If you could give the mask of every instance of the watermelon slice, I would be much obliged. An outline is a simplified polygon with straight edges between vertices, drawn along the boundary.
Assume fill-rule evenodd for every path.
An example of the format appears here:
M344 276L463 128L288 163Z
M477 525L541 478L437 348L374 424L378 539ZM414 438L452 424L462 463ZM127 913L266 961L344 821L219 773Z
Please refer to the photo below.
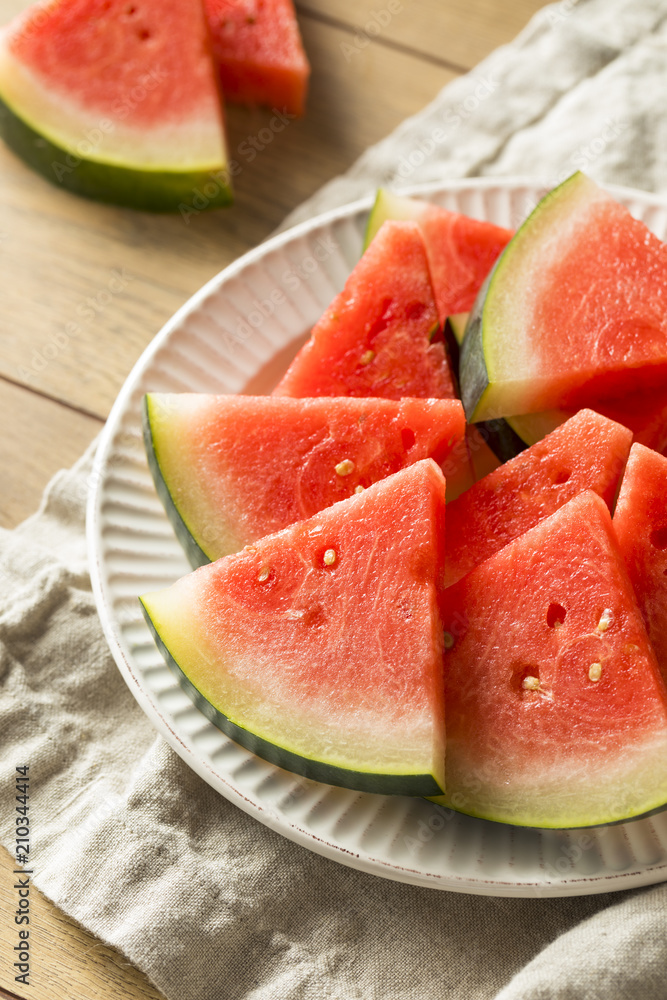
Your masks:
M337 296L313 329L309 340L299 352L275 390L275 394L299 397L330 396L377 396L394 399L409 397L452 398L456 396L452 375L443 344L434 341L439 325L424 243L417 225L409 222L388 222L351 273L342 292Z
M310 68L303 47L292 0L204 0L212 37L213 51L218 67L223 91L227 100L249 105L264 105L292 116L303 115Z
M667 458L639 444L634 443L622 482L613 522L620 548L643 615L648 632L666 683L667 675Z
M199 569L165 591L144 596L142 602L157 643L182 683L208 718L243 746L277 765L321 781L370 792L429 795L444 789L443 639L436 581L442 579L445 505L443 475L432 460L423 460L362 492L239 552Z
M574 827L602 824L642 814L667 802L667 695L614 536L609 513L602 499L587 491L477 567L445 594L445 694L447 737L447 789L444 803L472 815L526 827Z
M225 555L356 493L405 466L430 456L441 464L462 445L466 426L459 400L320 398L299 400L286 397L270 397L151 394L144 401L144 429L147 453L157 490L192 564L196 566Z
M199 190L201 207L218 207L231 201L220 94L201 0L49 0L31 7L14 21L0 37L0 96L2 133L9 146L49 180L82 195L137 208L160 211L176 210Z
M387 219L415 221L419 225L426 244L439 315L442 323L452 314L470 311L482 284L498 257L513 235L512 231L487 222L482 222L428 203L397 195L385 189L380 189L368 221L365 242L367 247Z
M460 374L461 392L468 420L475 421L558 408L569 409L667 385L667 248L623 207L582 174L576 174L545 197L509 244L481 292L468 325L461 353Z
M632 435L628 429L590 410L582 410L542 440L486 476L449 505L446 581L449 587L494 553L584 490L592 490L601 496L609 507L613 504L618 484L630 450Z

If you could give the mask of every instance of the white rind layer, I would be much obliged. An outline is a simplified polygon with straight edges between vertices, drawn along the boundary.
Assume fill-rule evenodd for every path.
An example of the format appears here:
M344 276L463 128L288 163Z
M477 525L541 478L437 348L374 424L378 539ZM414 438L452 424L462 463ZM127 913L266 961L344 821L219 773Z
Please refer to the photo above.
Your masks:
M610 195L602 190L583 174L579 174L544 200L515 236L502 257L490 285L483 317L484 329L484 350L490 382L504 384L503 394L513 382L520 386L522 400L533 382L539 388L538 356L533 349L535 344L534 309L541 299L543 286L550 281L549 277L552 266L559 261L574 239L577 232L586 230L590 216L595 213L599 203L615 201Z
M463 812L483 818L530 827L569 828L606 824L643 814L667 803L667 718L661 728L656 727L643 741L633 737L613 760L608 753L603 761L591 755L564 752L551 759L535 759L528 770L524 769L517 773L513 763L512 781L503 780L502 775L484 771L477 762L467 760L450 744L448 748L447 769L448 795L441 801ZM548 804L548 811L541 808L543 803Z

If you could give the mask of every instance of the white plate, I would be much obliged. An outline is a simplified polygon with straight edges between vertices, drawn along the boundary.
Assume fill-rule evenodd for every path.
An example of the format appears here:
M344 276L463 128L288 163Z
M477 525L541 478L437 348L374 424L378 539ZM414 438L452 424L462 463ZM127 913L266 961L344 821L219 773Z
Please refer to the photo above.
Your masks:
M93 585L101 620L115 659L132 692L157 729L190 766L224 796L269 827L316 852L361 870L409 883L480 894L511 896L552 896L586 894L644 885L667 879L667 809L651 817L588 831L533 831L468 818L417 799L355 793L294 776L253 756L219 731L192 705L157 651L139 609L137 595L170 584L190 569L153 488L142 445L140 403L145 391L268 392L314 322L337 293L360 254L370 198L302 224L253 250L208 283L162 329L131 373L113 409L101 439L92 478L88 512L88 536ZM505 226L516 226L545 192L530 182L481 180L411 190L446 207ZM613 192L662 238L667 237L667 206L643 193L617 189Z

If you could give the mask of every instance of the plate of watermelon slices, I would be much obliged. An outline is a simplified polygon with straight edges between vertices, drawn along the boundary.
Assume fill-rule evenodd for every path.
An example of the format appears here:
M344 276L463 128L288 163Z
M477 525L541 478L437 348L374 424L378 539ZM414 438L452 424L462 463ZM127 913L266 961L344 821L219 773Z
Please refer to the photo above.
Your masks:
M325 340L314 337L303 347L310 330L340 322L337 308L332 307L357 265L370 234L369 215L378 223L378 214L405 221L425 211L386 195L374 208L372 198L335 210L275 237L234 263L200 290L162 329L134 368L120 394L103 433L95 460L88 510L88 537L93 587L104 630L117 663L136 699L158 730L188 764L223 795L269 827L316 852L363 871L409 883L478 894L512 896L558 896L596 893L655 883L667 878L667 810L661 808L667 743L664 727L664 690L626 578L609 552L607 520L610 486L610 462L593 456L591 426L615 429L613 439L605 438L605 449L629 450L631 435L618 431L618 399L615 413L587 416L584 375L564 392L565 376L558 372L553 380L546 379L550 360L533 351L529 367L521 369L520 358L511 358L505 371L506 353L494 346L502 336L485 338L484 330L503 328L512 320L520 327L523 307L503 313L497 303L506 303L502 282L513 280L513 272L497 265L485 294L478 299L470 318L457 372L462 376L467 365L466 387L461 386L467 411L478 420L501 424L503 445L521 430L524 449L540 420L560 436L559 468L541 462L558 488L578 475L572 441L584 455L579 464L599 477L580 488L594 492L577 493L568 504L562 501L564 513L542 510L540 524L521 521L522 538L534 537L553 560L579 533L576 523L600 524L599 531L590 530L596 558L581 558L581 564L605 564L605 586L611 588L600 607L590 608L595 621L583 638L592 647L581 703L574 715L576 740L565 738L567 744L592 745L590 725L599 725L600 712L589 708L610 677L620 692L633 690L632 702L641 704L640 715L622 715L620 695L611 701L619 718L610 721L612 737L598 737L606 755L615 750L621 762L628 754L618 754L619 732L633 733L632 751L642 758L631 783L643 788L638 801L624 801L629 781L609 785L614 791L614 804L605 811L585 815L570 809L569 799L584 800L580 776L588 759L579 752L564 760L555 741L546 754L529 760L521 773L529 776L558 773L561 789L552 799L559 804L552 816L533 808L548 786L533 781L531 807L523 808L521 793L494 795L493 788L511 787L516 774L493 775L484 756L497 734L475 742L482 756L470 782L452 790L428 756L443 738L442 727L431 723L438 697L429 689L418 709L410 705L425 751L417 747L414 766L389 761L391 745L401 745L400 723L406 713L397 708L393 690L382 690L374 676L375 704L385 704L397 727L395 739L384 730L376 739L385 756L381 783L375 780L380 767L364 761L357 769L364 776L355 787L342 787L341 771L353 769L336 748L331 758L327 741L309 756L317 758L317 767L303 766L309 755L307 747L291 753L266 753L266 741L255 732L252 739L245 738L243 726L221 728L221 713L212 695L196 697L205 680L188 681L192 673L165 623L176 621L186 592L173 590L174 583L189 574L192 564L204 566L193 576L210 580L214 564L207 561L246 545L232 565L234 580L241 580L248 559L254 587L274 586L273 567L285 552L267 548L263 539L250 537L240 517L232 518L222 535L215 520L216 504L200 489L196 515L202 517L198 527L180 502L170 504L178 495L173 477L183 476L181 457L189 456L199 435L190 411L185 416L169 402L186 393L190 399L217 396L235 397L228 448L232 449L233 437L250 440L252 420L243 425L243 401L278 391L272 398L290 397L294 424L317 418L308 366L299 359L319 358L328 379L345 378L327 353ZM511 478L502 481L507 492L519 472L503 472L525 467L531 447L499 466L476 429L457 429L455 416L447 437L449 452L437 451L443 444L430 442L425 453L415 449L414 414L408 427L399 421L409 419L402 410L391 417L404 451L392 445L392 463L381 471L374 468L363 478L375 458L326 458L335 470L335 496L326 491L313 499L312 485L298 493L303 528L286 528L270 520L283 505L280 479L271 480L262 531L281 531L307 548L327 586L344 564L345 540L334 544L319 542L320 533L338 529L329 511L350 510L360 523L372 524L375 498L382 495L386 517L391 519L394 499L387 484L399 479L403 504L420 476L436 496L441 487L436 482L443 468L448 479L447 507L453 516L464 509L480 483L471 484L486 472ZM450 368L447 352L436 331L445 315L469 311L480 281L510 236L498 237L501 230L514 229L534 208L547 192L531 181L519 180L475 180L422 187L404 193L454 213L493 225L479 230L482 247L468 256L459 254L460 274L450 281L446 296L439 290L430 304L435 320L423 303L409 311L407 327L429 325L414 373L395 376L382 368L379 379L386 385L398 380L385 394L386 399L401 400L407 377L410 396L444 396L455 393L457 373ZM462 580L448 580L457 599L450 609L453 615L425 652L417 631L410 632L422 652L423 677L433 683L434 661L452 655L451 676L462 678L451 699L466 715L464 689L471 671L461 657L469 635L472 603L461 604L472 579L476 598L501 566L511 575L527 542L507 536L498 552L480 551L479 566L462 568ZM365 407L364 398L372 393L373 368L381 369L387 344L395 354L396 342L391 339L392 311L383 291L378 314L370 325L373 341L360 345L355 371L354 407ZM526 719L554 699L548 681L529 658L513 666L511 680L516 698ZM667 206L653 196L616 187L609 192L660 239L667 237ZM549 601L547 617L548 642L561 642L577 616L566 602ZM291 704L300 701L290 684L303 683L303 678L283 668L282 676L267 674L266 687ZM401 605L401 614L412 630L412 620L441 621L441 594L435 586L419 614ZM604 388L613 384L619 397L628 390L616 366L604 360L614 355L608 349L594 374ZM176 451L169 452L161 433L176 413L180 427L195 427L194 435L182 437ZM525 240L514 239L500 262L513 253L525 261L539 286L539 269ZM618 678L614 679L611 665L616 624L622 620L633 633L624 634ZM280 612L291 628L318 630L319 619L306 619L291 607ZM505 423L502 408L504 387L517 407L529 400L527 410L519 409L525 420ZM654 366L644 383L632 383L643 399L658 393L660 373ZM396 515L393 534L404 539L403 553L419 519L415 514L413 526ZM513 621L506 617L504 631L530 631L521 620L522 606L514 600ZM357 311L362 288L373 296L372 283L362 276L355 295L347 297ZM567 205L585 198L585 182L566 191ZM160 592L175 594L159 613L149 597ZM425 532L437 522L435 500L424 513ZM403 280L386 265L387 278L394 288L403 288ZM642 434L654 433L654 410L642 423ZM342 661L336 667L341 678L359 674ZM347 720L334 712L329 722L342 733ZM424 576L424 559L420 556L418 568L409 556L410 573ZM216 652L202 640L203 658L209 665ZM395 571L382 551L382 578ZM366 697L355 702L355 718L373 699ZM367 448L375 433L361 436L354 447ZM645 441L658 453L657 437L642 439L634 426L636 440ZM283 631L272 632L275 613L264 629L267 635L281 638ZM536 557L532 551L531 579L539 586ZM588 779L592 799L600 777L598 761L594 780ZM583 308L577 319L585 332L590 317ZM546 537L544 524L558 518L552 537ZM367 411L354 417L358 425L375 418ZM262 461L269 470L274 451L264 449ZM488 613L489 601L478 598L480 617ZM451 745L452 774L456 775L457 746ZM466 518L459 513L456 532L465 532ZM262 456L262 443L253 440L250 450ZM401 246L400 260L409 260L409 247ZM425 379L420 393L413 389L414 379ZM465 744L464 726L452 726ZM330 387L321 392L325 398L341 391ZM445 400L438 400L438 418L441 423ZM401 409L398 403L383 401L381 407ZM606 238L618 237L615 220ZM144 443L145 426L150 428L148 451ZM476 665L485 660L476 644ZM407 690L404 674L398 678L401 691ZM643 329L650 329L650 317L642 316ZM412 551L423 551L425 535ZM146 617L138 599L145 595ZM399 670L405 670L405 656L399 658ZM607 193L593 203L607 204ZM569 432L575 413L576 433ZM618 481L621 470L616 460L615 474ZM181 673L174 669L174 660L179 660ZM371 553L376 560L379 549L377 544ZM425 232L430 219L421 219ZM296 402L307 395L308 405ZM192 544L182 545L185 533ZM563 481L563 462L569 463ZM283 599L274 587L275 601ZM631 689L623 686L631 675ZM458 222L464 233L468 223ZM234 490L222 490L227 498Z

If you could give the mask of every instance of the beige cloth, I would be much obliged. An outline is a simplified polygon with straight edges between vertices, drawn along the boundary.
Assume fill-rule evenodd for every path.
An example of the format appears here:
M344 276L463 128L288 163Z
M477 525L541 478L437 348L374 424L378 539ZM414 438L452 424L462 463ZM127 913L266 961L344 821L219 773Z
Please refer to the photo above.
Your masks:
M90 456L52 482L39 513L15 531L0 534L0 833L6 846L14 847L13 778L16 764L30 763L34 883L63 909L128 955L171 1000L437 1000L609 1000L663 1000L667 992L666 886L620 894L562 899L495 899L454 894L394 883L346 868L281 838L211 791L154 732L119 675L103 639L89 586L84 538L84 506L91 461ZM449 85L432 105L364 155L347 176L334 181L292 216L301 219L393 179L407 182L485 174L528 173L548 185L582 165L596 178L667 193L667 0L564 0L540 13L514 44L499 50L470 75Z

